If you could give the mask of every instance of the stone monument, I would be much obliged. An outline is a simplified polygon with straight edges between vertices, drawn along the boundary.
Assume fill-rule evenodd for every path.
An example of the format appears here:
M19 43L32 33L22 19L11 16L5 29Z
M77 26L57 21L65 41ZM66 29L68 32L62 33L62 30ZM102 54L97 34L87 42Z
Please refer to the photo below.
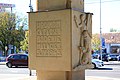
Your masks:
M37 10L40 11L53 10L67 9L71 9L70 8L81 11L83 12L84 8L84 0L37 0Z
M37 11L35 12L29 12L29 68L31 69L35 69L37 73L37 80L85 80L85 69L90 68L91 68L91 48L92 28L92 13L85 13L84 10L84 0L37 0Z

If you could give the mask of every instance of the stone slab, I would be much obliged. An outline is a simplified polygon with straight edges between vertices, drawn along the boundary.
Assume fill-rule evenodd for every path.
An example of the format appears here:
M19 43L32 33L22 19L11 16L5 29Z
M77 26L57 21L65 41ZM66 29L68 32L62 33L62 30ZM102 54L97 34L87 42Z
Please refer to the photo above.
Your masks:
M51 71L39 71L38 69L37 74L37 80L85 80L85 70L77 71L53 71L55 72Z
M29 68L32 69L44 71L74 71L88 68L91 64L91 57L90 53L91 48L90 44L92 32L91 21L91 14L89 14L89 16L85 13L69 9L65 9L67 10L52 11L44 12L39 12L29 13ZM82 46L83 46L84 41L89 49L89 51L84 54L80 51ZM81 37L82 33L83 31L87 31L87 37L86 35ZM86 36L88 42L85 42L86 40ZM79 66L84 66L85 68L82 67L82 68ZM82 47L85 48L86 48L86 46ZM83 38L82 37L85 37L85 39ZM90 19L90 21L87 20ZM86 66L88 67L85 67Z
M71 10L64 10L60 11L44 12L34 13L30 13L29 15L30 23L29 32L30 30L29 39L29 56L30 56L29 60L30 64L29 65L31 69L46 70L58 71L62 71L67 70L67 71L71 70L71 36L69 35L71 35L70 31L71 33L70 14Z

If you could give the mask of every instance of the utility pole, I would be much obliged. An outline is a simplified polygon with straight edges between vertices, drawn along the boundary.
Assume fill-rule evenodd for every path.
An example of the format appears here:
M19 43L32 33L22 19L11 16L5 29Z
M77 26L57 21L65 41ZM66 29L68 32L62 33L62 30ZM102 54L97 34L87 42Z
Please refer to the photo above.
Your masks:
M101 61L102 59L102 33L101 20L101 0L100 1L100 49Z

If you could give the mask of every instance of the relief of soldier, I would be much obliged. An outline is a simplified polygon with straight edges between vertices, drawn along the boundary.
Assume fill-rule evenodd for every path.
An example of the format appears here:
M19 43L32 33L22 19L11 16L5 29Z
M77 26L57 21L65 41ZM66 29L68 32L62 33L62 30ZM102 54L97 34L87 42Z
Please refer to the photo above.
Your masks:
M92 24L88 22L92 19L89 18L91 18L91 14L80 14L79 19L78 21L76 16L74 16L74 20L76 25L80 30L80 39L78 48L79 50L79 61L78 65L83 65L91 63L90 62L90 58L91 46L90 47L91 44L90 39L92 38L92 34L90 32L92 31L88 31L89 29L89 25L90 25Z

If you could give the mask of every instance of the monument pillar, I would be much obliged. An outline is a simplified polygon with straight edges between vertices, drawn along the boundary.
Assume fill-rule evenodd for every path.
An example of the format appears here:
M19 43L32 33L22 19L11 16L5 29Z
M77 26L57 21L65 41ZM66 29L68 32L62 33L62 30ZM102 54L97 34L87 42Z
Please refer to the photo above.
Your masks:
M29 66L30 70L35 69L37 73L37 80L85 80L85 69L90 68L91 68L91 48L92 28L92 13L85 13L84 10L84 0L37 0L37 11L35 12L29 12Z

